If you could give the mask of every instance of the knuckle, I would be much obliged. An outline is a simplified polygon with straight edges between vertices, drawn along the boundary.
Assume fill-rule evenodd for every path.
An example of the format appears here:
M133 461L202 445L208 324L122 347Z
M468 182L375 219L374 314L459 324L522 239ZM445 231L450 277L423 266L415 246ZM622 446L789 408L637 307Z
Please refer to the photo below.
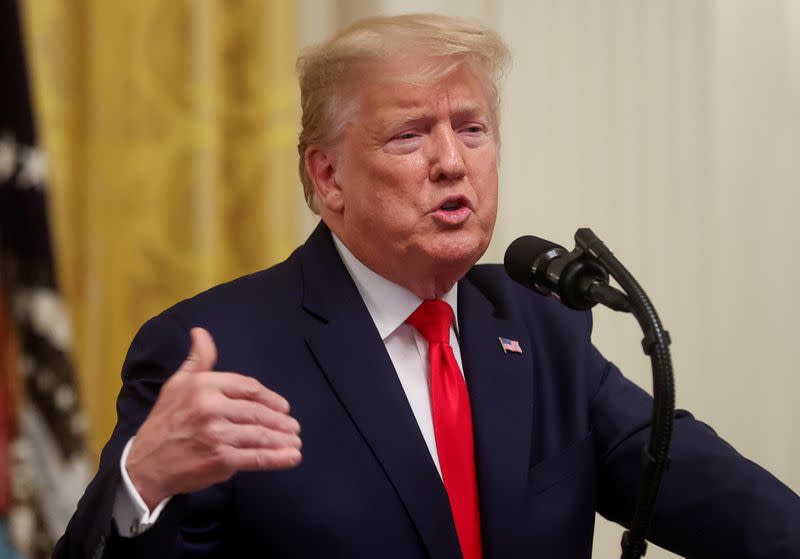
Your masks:
M260 406L254 413L257 424L264 426L269 427L275 424L275 421L273 417L273 413L268 409Z
M243 377L242 386L243 390L247 393L248 396L253 397L258 395L262 391L263 387L257 380L251 377Z
M202 373L197 373L195 374L187 374L182 381L186 386L186 390L191 394L195 396L201 395L207 393L209 390L209 378L208 374Z
M216 402L214 397L210 394L203 392L195 394L192 399L192 408L199 419L204 420L209 420L215 417L216 413Z
M195 386L198 384L200 375L191 374L191 373L183 368L180 368L171 376L169 380L175 384L184 387L188 387L190 388Z
M256 468L260 470L268 468L270 464L270 460L268 458L267 454L263 452L259 452L254 455L254 464Z
M224 473L225 473L226 477L231 474L236 470L236 465L234 460L234 456L229 452L221 452L219 459L219 466Z
M287 417L279 412L271 409L264 409L262 425L275 430L282 431L286 431L289 424L287 421Z
M290 416L286 416L285 423L284 423L286 431L296 434L300 432L300 426L298 421L294 418Z
M268 393L267 396L270 402L271 407L272 407L277 411L284 413L288 411L289 407L288 401L281 395L276 392L266 389Z
M260 447L265 448L269 448L275 446L275 438L274 434L271 430L267 429L262 429L259 433L258 441Z
M225 442L226 434L226 428L218 421L210 421L203 426L203 433L207 441L216 447Z
M166 381L161 388L161 393L168 393L180 390L185 385L187 380L186 376L183 371L178 371L169 377Z
M231 460L230 452L222 445L213 445L210 449L207 455L207 460L208 466L212 469L225 471L229 469Z

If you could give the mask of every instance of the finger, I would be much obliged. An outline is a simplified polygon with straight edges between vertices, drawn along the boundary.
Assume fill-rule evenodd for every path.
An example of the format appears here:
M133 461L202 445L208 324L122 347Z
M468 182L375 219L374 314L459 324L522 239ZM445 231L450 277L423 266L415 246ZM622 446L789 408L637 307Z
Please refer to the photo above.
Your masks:
M212 382L215 382L221 392L229 398L249 400L260 403L276 411L286 414L290 413L290 406L287 400L280 395L267 388L254 378L234 373L226 373L222 374L216 373Z
M228 461L233 468L238 471L274 470L281 469L285 469L297 466L302 461L302 455L299 449L295 448L283 448L281 449L231 449Z
M223 371L207 371L195 373L192 378L203 386L205 390L212 390L233 401L250 401L285 415L289 413L290 406L287 400L275 392L266 388L258 381L252 377L233 372Z
M216 362L217 356L216 346L212 337L208 331L203 328L195 327L190 330L190 334L192 342L187 357L178 370L178 372L183 371L193 372L202 371L208 371L212 370Z
M295 435L300 433L300 424L295 418L266 406L259 402L249 400L225 398L222 404L222 416L233 423L242 425L247 424L256 425Z
M293 448L299 450L302 446L302 441L298 435L277 431L260 426L254 425L244 425L230 424L222 435L225 439L225 444L238 449L272 449L276 450Z

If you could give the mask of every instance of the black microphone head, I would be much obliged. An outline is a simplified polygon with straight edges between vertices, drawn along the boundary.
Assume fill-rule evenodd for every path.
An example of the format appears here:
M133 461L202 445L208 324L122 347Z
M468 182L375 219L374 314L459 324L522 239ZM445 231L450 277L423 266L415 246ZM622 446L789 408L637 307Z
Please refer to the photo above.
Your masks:
M534 236L522 236L511 243L505 253L504 260L504 266L507 273L512 279L526 287L535 289L543 293L548 293L542 287L534 276L534 266L536 262L549 253L555 256L566 253L564 247L550 241Z

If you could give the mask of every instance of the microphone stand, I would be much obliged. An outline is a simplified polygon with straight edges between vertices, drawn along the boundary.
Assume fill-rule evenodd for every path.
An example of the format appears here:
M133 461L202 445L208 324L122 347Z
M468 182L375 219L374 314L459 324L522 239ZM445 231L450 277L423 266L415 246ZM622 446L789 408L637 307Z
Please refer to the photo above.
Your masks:
M673 372L669 348L671 341L646 293L628 271L597 236L589 228L580 228L575 234L576 252L580 251L583 257L599 263L618 283L629 299L630 309L617 305L611 307L616 310L631 312L637 320L644 334L642 345L644 353L650 357L653 377L653 398L652 425L649 443L642 448L645 471L639 488L638 501L628 530L624 532L621 543L623 559L637 559L645 554L647 546L645 539L648 534L662 475L669 466L669 450L672 433L675 400ZM608 304L605 300L598 298L598 302Z

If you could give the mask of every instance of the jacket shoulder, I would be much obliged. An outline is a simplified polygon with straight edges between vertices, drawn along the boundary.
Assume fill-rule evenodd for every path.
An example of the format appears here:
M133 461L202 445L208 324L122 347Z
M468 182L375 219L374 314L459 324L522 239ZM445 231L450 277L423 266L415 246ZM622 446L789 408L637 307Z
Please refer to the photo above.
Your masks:
M586 337L590 334L592 326L591 311L579 311L568 308L554 298L540 294L521 285L511 279L500 264L483 264L474 266L464 279L493 304L497 312L503 316L522 321L535 330L555 330L582 331Z
M222 283L175 304L162 312L159 316L168 315L183 323L192 322L218 314L231 315L247 315L254 316L268 314L274 314L292 304L296 307L300 299L302 290L301 271L298 259L298 249L286 260L268 268Z

